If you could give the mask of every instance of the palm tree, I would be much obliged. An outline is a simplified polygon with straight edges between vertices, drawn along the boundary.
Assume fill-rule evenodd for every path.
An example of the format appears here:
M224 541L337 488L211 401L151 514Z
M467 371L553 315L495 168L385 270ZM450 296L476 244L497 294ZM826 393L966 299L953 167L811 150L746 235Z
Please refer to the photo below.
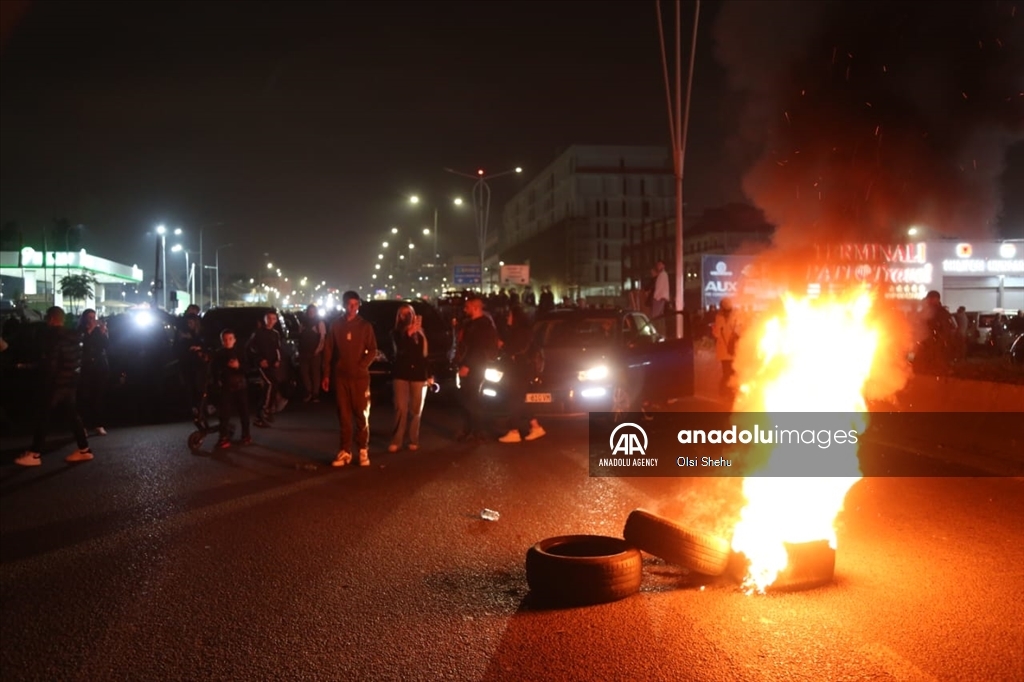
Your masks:
M74 314L78 315L78 308L75 301L84 301L93 297L94 291L92 285L96 283L96 279L91 274L69 274L60 279L61 294L72 302L74 309Z

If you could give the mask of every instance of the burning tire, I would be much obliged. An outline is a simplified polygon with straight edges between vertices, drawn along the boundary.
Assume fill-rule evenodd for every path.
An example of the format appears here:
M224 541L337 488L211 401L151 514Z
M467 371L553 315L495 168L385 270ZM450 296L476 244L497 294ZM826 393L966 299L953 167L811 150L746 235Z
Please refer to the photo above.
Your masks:
M646 511L638 509L630 513L624 529L624 537L627 542L648 553L706 576L719 576L725 571L730 555L730 545L726 540L712 535L690 531L675 523Z
M527 580L531 593L549 602L564 605L588 605L616 601L639 592L642 576L642 556L639 550L631 546L621 539L594 535L570 535L548 538L539 542L527 551L526 560Z

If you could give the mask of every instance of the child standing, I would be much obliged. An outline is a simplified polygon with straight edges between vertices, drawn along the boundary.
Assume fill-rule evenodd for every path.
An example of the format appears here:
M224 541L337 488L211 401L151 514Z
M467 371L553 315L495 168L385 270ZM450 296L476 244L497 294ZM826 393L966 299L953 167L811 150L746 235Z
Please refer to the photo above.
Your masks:
M221 395L219 406L220 420L220 437L215 448L222 449L230 448L230 420L237 413L241 423L242 433L240 444L245 445L251 443L247 383L245 371L244 351L236 346L236 335L231 329L225 329L220 333L221 347L214 353L213 360L214 377L220 387Z

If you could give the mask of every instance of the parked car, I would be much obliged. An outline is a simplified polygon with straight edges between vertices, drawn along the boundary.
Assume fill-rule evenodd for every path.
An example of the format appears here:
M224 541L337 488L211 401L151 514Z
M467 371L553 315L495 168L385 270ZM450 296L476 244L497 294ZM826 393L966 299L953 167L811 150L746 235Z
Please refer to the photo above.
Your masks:
M107 326L109 338L107 354L110 368L109 408L113 419L139 423L155 422L178 415L184 398L174 348L178 318L163 310L138 307L116 315L103 318Z
M531 330L536 373L524 398L506 394L503 379L508 366L501 357L486 372L482 390L484 403L490 412L503 412L509 400L526 399L537 415L577 416L593 412L630 412L668 404L674 399L694 395L693 343L687 324L684 338L668 340L658 333L650 319L641 312L617 310L556 310L538 317Z
M371 380L375 382L390 381L394 351L391 335L399 307L405 304L411 305L417 315L421 316L428 347L428 362L436 381L445 382L452 380L455 374L452 364L453 352L453 329L435 308L427 302L416 300L403 301L399 300L372 300L362 304L359 314L373 325L378 349L377 355L370 367Z

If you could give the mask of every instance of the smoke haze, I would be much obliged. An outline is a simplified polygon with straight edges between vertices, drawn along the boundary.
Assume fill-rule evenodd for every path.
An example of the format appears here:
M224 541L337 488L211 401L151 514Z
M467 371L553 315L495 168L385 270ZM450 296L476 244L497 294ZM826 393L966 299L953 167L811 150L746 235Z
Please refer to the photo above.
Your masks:
M891 241L900 239L910 225L926 226L931 236L988 237L1001 211L1000 183L1009 146L1024 139L1024 13L1008 2L798 2L794 1L748 2L726 0L714 26L716 56L728 72L730 86L745 96L745 105L730 147L746 157L743 191L778 227L774 245L784 250L827 241Z

